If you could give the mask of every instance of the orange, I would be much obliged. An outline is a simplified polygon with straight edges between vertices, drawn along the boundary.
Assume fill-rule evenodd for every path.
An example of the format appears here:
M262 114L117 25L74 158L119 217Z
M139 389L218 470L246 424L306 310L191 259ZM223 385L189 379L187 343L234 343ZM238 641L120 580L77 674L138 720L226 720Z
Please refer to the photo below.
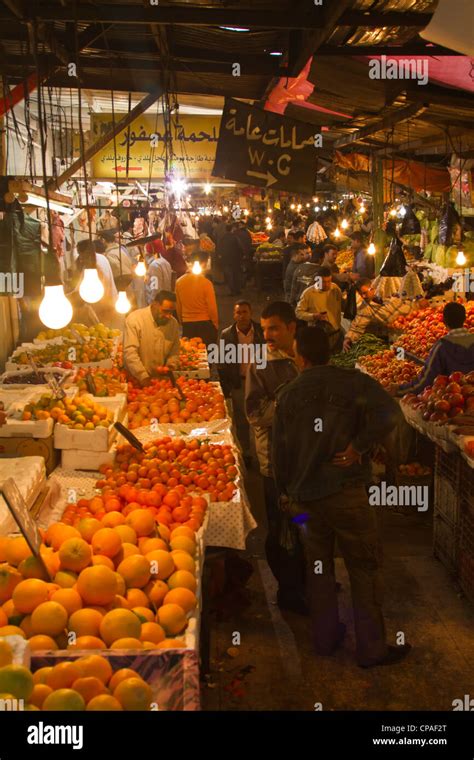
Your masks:
M68 627L69 631L73 631L78 637L90 635L91 636L97 636L99 633L100 625L103 615L95 609L83 608L72 612L69 619Z
M127 609L131 609L127 600L124 595L117 594L112 602L108 607L108 612L112 609L120 608Z
M105 643L99 638L94 636L88 635L84 635L79 637L73 642L68 645L68 649L74 649L81 650L88 649L95 650L102 649L106 649Z
M196 544L191 539L186 536L180 536L178 535L171 539L170 546L172 550L182 550L194 557L196 552Z
M129 513L126 519L126 524L134 529L138 537L151 535L155 528L155 522L154 515L146 509L137 509Z
M81 537L80 531L71 526L59 523L55 523L47 529L45 537L46 543L51 546L56 551L58 551L62 543L66 540L74 537L79 538Z
M169 552L161 550L155 550L153 553L153 558L151 568L152 578L158 580L166 580L175 570L173 559Z
M56 642L52 637L45 635L32 635L28 640L28 644L31 651L50 650L58 650L58 646Z
M5 612L1 607L0 610L0 628L6 625L8 625L8 618Z
M64 541L59 550L59 558L62 569L79 572L90 564L92 556L92 551L88 543L83 538L74 538Z
M31 623L34 634L45 634L53 637L59 635L66 627L68 616L66 609L62 605L52 601L47 601L36 607L31 616Z
M104 498L104 504L106 512L109 513L116 511L120 511L122 505L119 499L113 496Z
M132 555L124 559L117 568L117 572L122 576L128 588L142 588L147 584L150 579L150 563L146 557L139 555Z
M156 620L163 628L168 636L176 635L184 631L187 625L187 620L183 608L176 604L172 603L168 604L164 604L157 610Z
M29 699L29 703L34 705L40 709L41 709L44 701L48 695L52 693L53 689L45 684L37 683L34 687L31 695Z
M122 706L124 710L131 711L138 711L149 710L152 699L152 690L150 686L140 678L135 677L127 679L121 681L115 689L113 695L119 702Z
M26 614L31 612L40 604L47 601L49 593L48 585L45 581L32 578L20 582L13 591L12 600L19 611Z
M163 525L161 522L157 524L156 528L159 535L164 541L168 542L170 538L170 530L167 525Z
M52 671L52 666L46 666L48 667L43 667L35 671L33 675L33 680L34 684L46 684L49 673Z
M136 672L129 668L123 668L116 671L112 676L108 684L109 688L113 693L120 682L129 678L141 678Z
M174 529L171 533L171 537L172 539L178 536L185 536L195 542L195 532L190 528L186 526L181 526Z
M181 639L172 639L168 638L158 644L157 647L159 649L173 649L186 648L185 642Z
M68 661L64 662L60 662L53 666L52 670L49 674L46 682L53 690L71 687L75 680L80 677L80 670L76 661Z
M105 694L94 697L87 705L86 710L89 711L122 711L123 709L120 703L116 698L110 695Z
M110 645L110 649L142 649L143 645L142 641L136 638L132 637L124 637L117 640Z
M101 555L97 554L99 555L94 555L92 558L92 565L103 565L110 568L112 570L114 570L114 564L112 560L108 557Z
M195 592L197 587L197 583L195 578L193 574L186 570L178 570L169 577L167 581L168 585L170 589L185 588L189 589L190 591Z
M70 588L74 586L78 578L77 574L72 571L63 569L59 571L54 578L54 582L58 585L63 588Z
M126 558L133 555L141 555L139 548L134 544L126 542L122 544L122 554L121 561Z
M43 703L43 710L62 711L81 711L85 710L85 704L84 700L80 694L71 689L63 688L56 691L47 696Z
M137 615L142 623L147 622L153 622L155 618L155 614L150 608L137 606L132 608L132 612Z
M18 569L24 579L32 579L30 578L41 579L47 582L49 579L48 574L45 570L43 565L39 559L33 555L31 555L22 561L18 567Z
M26 638L24 631L19 627L15 625L7 625L0 628L0 637L2 637L14 635L18 635Z
M164 598L169 591L169 587L164 581L158 580L153 585L148 593L150 601L152 602L155 607L159 607L162 603Z
M92 499L91 500L89 504L89 510L94 514L103 510L104 510L104 502L102 498L97 496Z
M23 536L11 538L6 547L6 559L9 564L16 566L20 565L22 561L23 561L32 555L31 549Z
M129 526L124 524L120 524L115 527L115 531L117 532L121 539L123 543L131 544L136 546L137 540L137 535L135 531Z
M77 590L86 604L91 605L107 605L112 601L117 591L117 581L115 572L109 568L101 565L98 565L87 568L80 573L77 582Z
M195 607L197 603L197 599L193 591L186 587L181 587L173 589L167 593L164 599L164 604L177 604L187 613L191 612Z
M132 589L127 590L126 594L126 598L129 604L130 608L137 607L150 607L150 603L148 597L145 592L139 589Z
M140 552L144 555L148 554L148 553L159 549L167 551L168 547L166 543L163 539L159 538L144 538L139 541Z
M31 614L23 617L20 624L20 628L24 631L25 635L28 639L32 637L34 634L32 629L31 620Z
M195 572L195 561L188 553L181 550L173 550L171 553L173 560L177 570L186 570L194 574Z
M95 697L103 694L107 694L107 690L102 681L94 676L88 676L86 677L80 677L76 679L72 685L72 688L79 693L87 704Z
M0 536L0 562L6 562L7 556L7 546L11 539L8 537L4 536Z
M151 642L155 644L159 643L165 639L165 633L162 627L158 624L154 622L147 622L142 624L141 633L140 637L142 641L146 641Z
M112 676L113 671L109 662L106 658L99 655L88 655L80 658L77 662L81 672L81 677L87 677L92 676L97 677L105 686Z
M21 575L16 568L6 564L0 566L0 604L1 604L10 599L16 586L23 580Z
M116 511L110 511L102 518L101 522L103 527L107 527L114 528L119 526L125 524L125 519L124 515L120 512Z
M137 616L130 610L118 608L107 613L102 620L100 626L100 634L105 643L109 646L118 639L130 637L138 639L140 636L141 624Z
M78 592L72 588L60 588L58 591L54 591L50 597L50 601L56 602L62 605L66 610L69 616L78 610L82 608L82 600Z
M41 557L48 572L49 577L44 580L48 580L54 577L56 573L60 570L60 566L59 553L52 550L52 548L42 545L40 548Z
M104 555L111 558L115 556L120 551L122 544L120 536L111 528L102 528L93 535L91 543L94 554Z
M2 610L7 616L8 620L8 624L15 625L19 625L22 620L24 615L21 611L16 608L12 599L10 599L2 605Z
M90 543L93 536L102 526L102 523L98 519L90 517L85 517L80 520L77 525L77 529L84 540Z

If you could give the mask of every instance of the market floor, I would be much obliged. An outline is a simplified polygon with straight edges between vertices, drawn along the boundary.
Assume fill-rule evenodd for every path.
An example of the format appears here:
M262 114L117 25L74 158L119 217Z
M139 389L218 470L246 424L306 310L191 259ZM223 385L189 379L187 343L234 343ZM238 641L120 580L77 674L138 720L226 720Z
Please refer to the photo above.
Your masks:
M446 570L432 555L432 513L403 513L388 509L382 516L385 587L384 611L389 642L393 644L400 631L413 648L408 658L397 666L361 670L355 663L353 621L348 576L342 559L336 560L336 576L343 586L339 598L341 617L348 629L343 648L331 658L317 657L312 653L307 619L291 613L282 613L275 603L276 585L264 557L265 521L262 490L258 473L254 469L249 471L246 484L254 515L260 527L248 536L247 550L239 555L253 563L253 573L244 587L224 588L219 579L223 564L221 555L210 555L215 583L210 616L211 655L210 674L202 682L202 706L204 710L451 710L453 700L474 694L474 606L464 599ZM222 325L230 324L233 299L221 294L219 304ZM251 290L245 294L254 305L256 318L270 294L257 294Z

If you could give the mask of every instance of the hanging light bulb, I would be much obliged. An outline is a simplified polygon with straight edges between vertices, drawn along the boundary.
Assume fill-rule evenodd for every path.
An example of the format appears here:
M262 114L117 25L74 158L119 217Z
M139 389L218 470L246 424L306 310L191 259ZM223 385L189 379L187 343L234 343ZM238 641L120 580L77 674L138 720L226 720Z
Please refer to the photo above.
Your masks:
M306 203L306 208L309 208L310 206L310 204L308 203Z
M125 314L129 312L131 308L130 302L125 291L119 291L117 301L116 299L115 307L116 311L121 314Z
M202 273L202 268L200 262L196 260L193 264L191 269L192 273L198 275Z
M83 278L79 289L79 293L83 301L90 303L96 303L101 300L105 292L104 287L100 279L96 268L86 268L84 271Z
M338 227L334 230L333 236L336 238L339 238L341 235L341 233Z
M42 323L47 327L51 329L60 329L66 326L71 321L73 314L73 308L70 302L66 297L64 293L63 287L60 283L59 285L46 285L44 289L44 296L39 308L39 317Z
M228 213L229 209L229 207L228 206L224 206L223 209L224 213Z
M248 209L244 209L244 215L247 216L249 215L249 211Z
M297 210L299 213L302 207L301 204L298 204L297 206Z
M314 209L315 212L319 212L320 211L320 207L319 206L315 206Z
M359 208L359 213L361 214L365 214L366 212L366 208L363 202L362 202Z
M312 200L313 200L313 202L317 203L319 202L319 198L315 196L314 196Z
M327 210L327 206L325 204L323 207L323 211L326 211Z
M270 216L273 212L274 211L270 208L268 208L267 212Z
M290 209L293 210L296 208L294 203L293 202L290 206Z
M212 190L212 186L210 183L206 183L204 186L204 191L206 195L208 195L210 194Z
M265 220L266 224L271 224L271 220L272 221L270 216L267 216Z
M369 245L367 250L368 254L373 255L375 255L376 251L376 248L373 242L372 241Z
M348 228L349 224L347 220L347 219L344 218L341 223L341 226L344 230Z
M464 266L465 265L467 261L464 251L460 250L459 250L456 257L456 265L460 266Z
M139 261L138 261L134 271L136 275L140 277L144 277L146 274L146 267L145 263L141 257Z
M268 223L267 223L266 227L267 231L271 231L273 227L272 223L270 222Z
M405 217L406 213L406 208L402 205L399 210L399 214L402 218Z
M391 217L395 217L397 214L397 212L395 208L392 208L389 213L389 214Z

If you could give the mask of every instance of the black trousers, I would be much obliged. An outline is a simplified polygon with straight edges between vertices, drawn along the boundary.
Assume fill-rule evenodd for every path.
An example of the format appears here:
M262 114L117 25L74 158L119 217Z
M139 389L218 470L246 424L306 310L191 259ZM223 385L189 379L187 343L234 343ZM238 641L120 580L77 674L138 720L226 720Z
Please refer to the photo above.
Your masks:
M305 585L305 562L303 549L299 539L294 551L290 552L280 544L283 521L289 518L279 509L279 496L273 477L263 477L264 496L268 527L268 531L265 545L266 559L273 574L279 584L279 593L284 596L300 596L304 593Z
M183 322L183 336L188 338L199 337L207 346L212 343L217 343L218 333L217 329L213 323L210 321Z

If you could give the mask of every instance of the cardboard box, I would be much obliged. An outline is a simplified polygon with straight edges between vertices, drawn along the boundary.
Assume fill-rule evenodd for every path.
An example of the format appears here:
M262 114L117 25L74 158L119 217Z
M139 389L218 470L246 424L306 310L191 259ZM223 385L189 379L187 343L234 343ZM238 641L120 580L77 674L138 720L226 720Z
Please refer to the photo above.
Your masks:
M46 469L48 475L56 468L59 462L59 454L54 447L53 434L47 438L16 437L0 439L0 458L11 458L29 456L40 456L44 458Z
M101 465L106 464L113 467L115 462L116 450L114 445L109 451L105 452L86 451L77 449L63 449L61 455L61 467L66 470L74 470L97 471Z
M112 425L108 428L102 427L98 427L94 430L89 431L85 430L76 430L62 424L56 423L54 431L54 444L57 449L64 449L85 451L92 452L108 452L118 433ZM127 419L127 400L125 394L119 394L112 397L97 398L93 399L99 404L113 411L114 417L114 422L119 421L126 425Z

